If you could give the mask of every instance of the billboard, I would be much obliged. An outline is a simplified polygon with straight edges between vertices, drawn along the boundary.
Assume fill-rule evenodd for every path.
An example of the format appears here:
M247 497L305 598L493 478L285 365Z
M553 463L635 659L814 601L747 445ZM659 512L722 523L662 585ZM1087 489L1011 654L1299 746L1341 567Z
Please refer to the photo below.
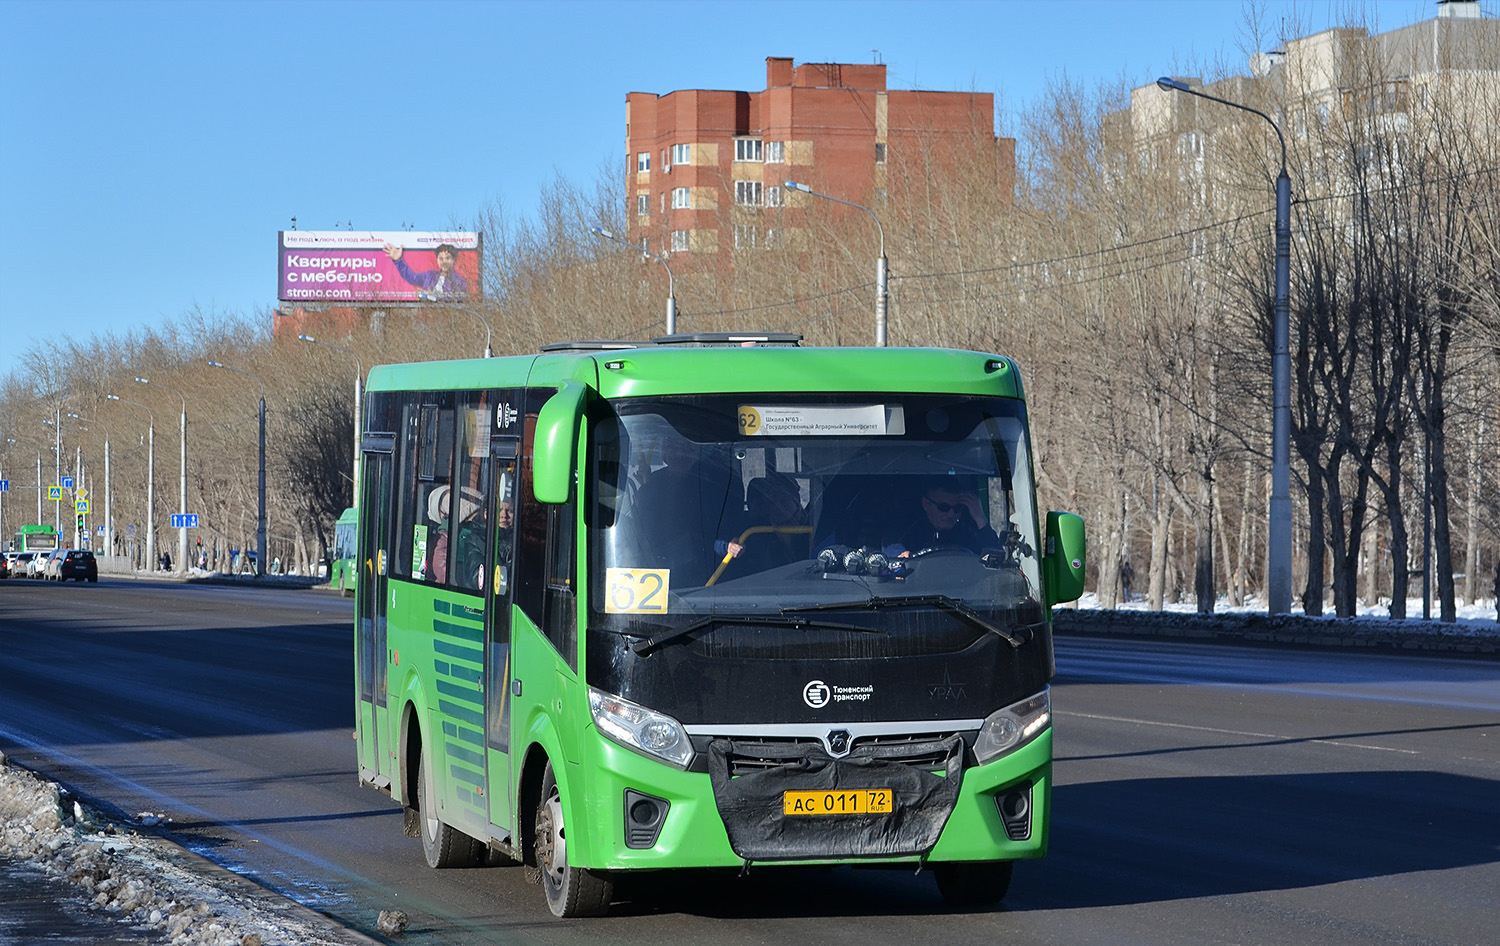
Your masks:
M392 302L461 301L480 294L480 233L464 232L388 231L292 231L278 231L278 300L283 301L306 301L388 303Z

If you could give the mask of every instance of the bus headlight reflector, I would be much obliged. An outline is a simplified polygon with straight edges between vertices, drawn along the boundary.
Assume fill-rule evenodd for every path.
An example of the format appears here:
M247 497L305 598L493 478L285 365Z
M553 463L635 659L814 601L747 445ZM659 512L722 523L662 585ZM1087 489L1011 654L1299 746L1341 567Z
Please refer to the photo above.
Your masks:
M596 728L609 738L627 747L686 770L693 756L693 749L688 736L677 721L620 697L589 688L590 709Z
M986 719L974 744L973 750L978 764L985 764L1030 741L1051 724L1050 691L1045 688L1042 692L998 711Z

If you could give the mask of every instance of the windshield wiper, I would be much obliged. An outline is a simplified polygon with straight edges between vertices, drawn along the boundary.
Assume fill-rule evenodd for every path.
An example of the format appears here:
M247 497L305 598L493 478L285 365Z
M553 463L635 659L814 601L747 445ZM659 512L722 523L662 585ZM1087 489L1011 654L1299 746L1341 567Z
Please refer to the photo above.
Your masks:
M888 607L933 606L964 619L976 626L1003 639L1013 647L1018 649L1030 640L1033 632L1041 624L1025 625L1011 630L997 625L959 599L946 595L933 594L917 596L872 596L864 602L830 602L813 605L784 608L782 614L811 611L850 609L866 609L875 610ZM1019 636L1015 632L1024 632L1024 636Z
M722 623L745 624L799 628L819 628L864 633L887 634L884 630L863 627L858 625L784 617L777 617L762 615L741 615L735 616L707 615L680 627L672 628L632 644L632 650L639 656L646 656L663 645L682 638L706 627ZM624 636L636 636L624 631Z

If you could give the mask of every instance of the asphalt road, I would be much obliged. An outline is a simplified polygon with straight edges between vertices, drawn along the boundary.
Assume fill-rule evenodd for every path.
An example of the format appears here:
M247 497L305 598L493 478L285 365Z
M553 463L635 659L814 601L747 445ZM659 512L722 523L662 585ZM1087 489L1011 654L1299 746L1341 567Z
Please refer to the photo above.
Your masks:
M730 873L648 874L623 885L610 918L557 922L515 867L430 872L387 797L357 785L352 737L351 603L322 592L103 580L96 585L0 581L0 749L128 818L144 811L169 816L172 834L198 852L370 933L379 909L406 909L413 925L400 941L421 946L484 943L744 944L803 940L825 944L1205 944L1494 943L1500 920L1500 663L1090 638L1060 640L1054 695L1057 766L1050 856L1019 865L1004 907L960 914L944 908L929 877L889 871L756 869L743 878Z

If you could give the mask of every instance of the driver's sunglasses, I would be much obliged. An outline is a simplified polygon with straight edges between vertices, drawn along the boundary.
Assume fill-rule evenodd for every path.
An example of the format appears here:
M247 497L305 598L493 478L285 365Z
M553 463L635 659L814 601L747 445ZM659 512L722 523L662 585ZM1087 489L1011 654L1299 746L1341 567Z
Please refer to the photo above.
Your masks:
M944 502L938 502L924 496L925 501L931 504L941 513L948 513L958 508L958 504L952 504Z

